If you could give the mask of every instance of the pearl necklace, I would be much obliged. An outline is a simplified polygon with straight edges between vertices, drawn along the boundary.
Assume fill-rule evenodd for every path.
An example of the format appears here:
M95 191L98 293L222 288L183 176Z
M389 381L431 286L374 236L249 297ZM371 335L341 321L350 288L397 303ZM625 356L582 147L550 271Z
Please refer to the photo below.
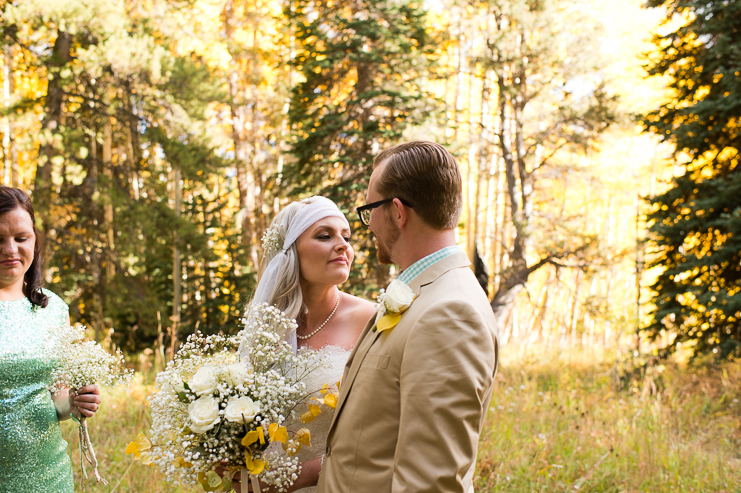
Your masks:
M336 311L340 302L341 294L337 297L337 301L332 311L326 320L315 330L309 334L304 336L297 334L297 338L301 340L306 340L310 338L320 331L330 320L332 318Z

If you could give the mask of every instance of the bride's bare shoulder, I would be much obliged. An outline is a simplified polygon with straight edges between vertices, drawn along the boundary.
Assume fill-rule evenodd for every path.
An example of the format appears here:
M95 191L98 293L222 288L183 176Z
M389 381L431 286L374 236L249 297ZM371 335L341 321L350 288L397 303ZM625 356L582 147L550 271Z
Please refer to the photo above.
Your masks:
M347 302L348 313L353 320L353 325L360 328L358 328L358 332L360 332L368 321L376 312L375 304L369 301L359 297L344 293L343 303Z

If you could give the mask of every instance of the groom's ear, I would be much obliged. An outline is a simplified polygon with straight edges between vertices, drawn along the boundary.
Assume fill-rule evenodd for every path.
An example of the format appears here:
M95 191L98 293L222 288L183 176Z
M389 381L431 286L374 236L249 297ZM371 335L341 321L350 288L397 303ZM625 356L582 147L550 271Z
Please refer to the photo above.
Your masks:
M406 225L409 220L410 208L405 205L396 197L393 201L392 218L397 224L398 227L401 228Z

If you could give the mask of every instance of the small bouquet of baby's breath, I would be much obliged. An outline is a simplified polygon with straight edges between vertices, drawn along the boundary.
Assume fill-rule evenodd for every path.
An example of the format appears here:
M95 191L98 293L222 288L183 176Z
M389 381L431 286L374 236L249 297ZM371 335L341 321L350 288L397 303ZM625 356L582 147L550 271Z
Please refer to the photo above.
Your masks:
M129 382L133 375L133 371L124 367L123 355L117 350L115 354L110 354L95 341L85 340L85 326L71 326L63 328L55 334L54 340L51 345L52 359L54 365L50 390L56 394L66 389L76 393L80 388L90 385L98 384L111 387ZM96 481L107 483L100 475L97 468L98 464L92 443L90 439L85 417L72 411L72 417L79 422L79 432L81 455L81 465L84 478L88 478L85 468L85 461L91 464Z
M246 328L236 336L204 336L199 333L191 335L162 373L156 376L157 391L150 399L152 410L151 440L141 434L125 450L144 464L156 464L170 481L201 485L205 491L230 491L235 474L241 470L242 491L246 491L251 482L253 491L260 492L259 480L285 492L297 478L300 468L296 455L302 446L310 446L311 435L306 428L291 433L284 425L299 404L308 401L311 394L302 379L325 362L314 351L302 350L296 353L285 340L286 331L295 330L295 322L278 309L264 304L251 306L243 321Z

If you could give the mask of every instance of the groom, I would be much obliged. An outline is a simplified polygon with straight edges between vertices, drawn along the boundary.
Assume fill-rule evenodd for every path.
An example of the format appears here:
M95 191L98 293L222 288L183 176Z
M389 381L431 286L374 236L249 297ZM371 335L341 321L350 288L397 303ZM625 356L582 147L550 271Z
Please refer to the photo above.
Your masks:
M324 493L368 492L472 492L478 442L492 390L498 355L497 328L488 300L469 267L467 256L456 246L455 233L462 205L461 176L455 158L441 146L427 141L404 142L377 155L367 194L367 205L358 209L362 220L375 235L379 262L396 264L403 270L398 277L416 296L409 307L398 316L396 312L404 309L404 288L397 289L399 282L384 296L391 297L387 320L374 318L367 324L346 365L336 412L329 434L318 491Z

